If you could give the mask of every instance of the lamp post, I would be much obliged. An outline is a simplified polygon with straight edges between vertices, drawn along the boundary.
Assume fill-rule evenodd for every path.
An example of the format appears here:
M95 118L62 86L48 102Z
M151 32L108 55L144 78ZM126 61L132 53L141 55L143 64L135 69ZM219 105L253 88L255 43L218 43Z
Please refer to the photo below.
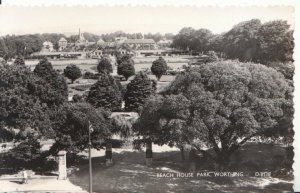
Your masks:
M91 124L89 120L88 125L88 129L89 135L88 133L88 138L89 142L88 140L89 156L89 193L92 193L92 167L91 152L91 145L92 147L91 139L91 132L93 132L93 129Z

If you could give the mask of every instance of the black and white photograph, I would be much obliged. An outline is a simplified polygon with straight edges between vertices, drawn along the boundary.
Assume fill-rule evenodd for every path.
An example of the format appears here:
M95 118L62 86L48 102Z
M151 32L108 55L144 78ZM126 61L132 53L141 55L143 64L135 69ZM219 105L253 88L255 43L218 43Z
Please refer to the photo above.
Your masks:
M131 6L4 6L0 6L0 192L55 193L60 192L95 193L294 193L294 143L295 130L293 122L295 109L294 102L294 55L295 7L286 5L270 6Z

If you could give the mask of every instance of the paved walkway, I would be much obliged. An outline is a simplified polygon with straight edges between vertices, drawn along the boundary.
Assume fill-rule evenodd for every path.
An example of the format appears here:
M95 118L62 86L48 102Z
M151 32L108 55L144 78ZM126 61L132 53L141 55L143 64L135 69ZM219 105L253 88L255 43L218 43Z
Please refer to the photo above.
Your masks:
M45 179L31 179L33 180L28 180L28 184L22 184L17 182L13 182L6 180L0 180L0 192L28 192L26 193L32 192L36 193L37 192L57 192L62 193L66 192L79 193L86 193L86 191L81 188L80 187L73 184L68 180Z

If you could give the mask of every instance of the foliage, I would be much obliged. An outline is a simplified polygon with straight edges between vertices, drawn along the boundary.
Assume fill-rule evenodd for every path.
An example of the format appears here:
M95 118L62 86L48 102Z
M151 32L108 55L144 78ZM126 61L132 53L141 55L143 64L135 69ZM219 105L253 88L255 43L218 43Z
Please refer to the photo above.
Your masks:
M126 138L132 135L132 122L121 115L118 115L111 118L111 123L113 130L114 133L119 133L120 137L122 138Z
M84 73L82 78L85 79L98 79L99 78L99 74L95 74L91 72L88 71Z
M280 20L276 20L264 23L263 23L258 19L253 19L239 23L227 32L220 34L212 34L209 30L203 29L196 30L192 28L183 28L174 38L173 47L192 52L206 52L210 50L217 52L225 53L228 59L238 59L241 61L250 61L265 64L275 61L284 63L293 62L293 51L294 45L293 30L290 30L290 26L286 21Z
M209 43L210 37L211 39L213 35L212 32L207 29L202 29L196 30L190 27L186 27L182 29L181 29L177 35L176 34L173 41L173 45L176 49L177 48L185 50L192 50L202 52L208 51L209 49Z
M218 60L218 58L217 54L213 51L209 51L207 54L208 56L207 60L205 62L207 63L214 62Z
M160 80L161 76L167 72L168 67L166 61L161 57L160 56L157 60L153 61L151 68L151 72L157 77L158 81Z
M260 46L257 54L259 54L259 61L262 63L266 63L270 61L274 61L287 62L292 61L293 63L293 56L292 58L294 45L293 31L289 30L290 26L286 21L278 20L274 20L276 21L265 22L267 23L262 24L260 28L259 29L259 42Z
M117 72L119 75L123 75L125 77L126 81L127 81L129 77L134 75L135 73L134 63L132 59L126 59L128 60L123 60L121 64L118 65Z
M68 94L68 90L67 85L65 81L64 77L57 73L53 68L52 64L45 58L41 60L40 61L36 66L34 70L34 74L35 74L43 79L48 83L50 84L53 89L53 91L54 93L50 95L56 95L56 101L52 101L55 102L53 103L60 104L67 100Z
M64 70L64 74L67 78L71 79L72 83L77 79L81 77L82 76L80 68L75 65L68 65Z
M55 155L59 150L65 150L69 153L75 153L83 150L88 147L88 143L89 121L92 128L91 135L91 139L93 147L98 149L102 147L104 141L110 138L112 134L112 127L110 123L109 117L110 113L100 108L96 109L88 103L82 103L67 103L59 107L52 115L52 126L56 132L57 137L55 142L51 148L51 153Z
M0 67L0 109L1 130L5 129L12 132L12 128L23 130L27 128L32 128L47 137L51 136L53 133L50 128L50 121L48 115L48 106L56 103L59 99L52 87L46 82L30 71L30 69L24 66L16 65L5 65Z
M293 63L291 62L286 63L278 62L270 62L272 63L268 63L267 66L273 68L279 72L283 74L286 79L293 80L294 70L295 72L295 67Z
M110 59L107 57L102 57L99 62L98 66L97 67L98 72L101 73L112 73L113 71L112 65Z
M257 61L257 51L259 48L259 35L258 33L261 25L261 21L257 19L253 19L248 21L242 22L234 26L231 30L224 34L224 39L223 37L224 45L223 50L229 58L234 59L238 58L239 60L244 61Z
M134 62L131 56L127 54L121 55L123 54L118 54L117 57L117 63L119 66L122 62L129 61L129 64L130 62L133 66L134 64Z
M155 90L153 82L149 79L147 75L142 72L139 72L131 82L127 85L127 89L124 97L125 105L125 110L128 111L138 111L138 109L142 107L146 99L150 96L154 94L155 94Z
M146 143L147 141L151 141L156 144L161 145L167 144L172 147L174 146L181 147L185 141L184 139L185 135L183 132L186 131L181 127L185 127L185 123L184 119L188 119L190 113L188 109L191 105L189 100L181 94L177 95L172 95L164 97L159 95L157 96L151 96L145 103L142 110L141 114L139 118L133 125L133 130L135 133L135 135L142 137L134 141L135 147L139 147L142 143Z
M83 102L84 101L83 96L76 94L72 97L73 102L77 103L78 102Z
M17 65L21 65L25 66L25 63L23 58L19 57L18 57L14 60L14 64Z
M158 96L148 101L142 111L136 127L139 134L144 138L150 137L155 142L159 144L179 144L183 142L190 144L216 161L221 168L228 163L230 155L250 139L256 136L262 136L271 130L276 132L276 127L281 126L281 131L288 131L291 124L287 125L281 124L282 121L291 122L285 117L292 117L293 112L292 101L292 88L284 78L283 75L270 68L258 64L246 63L224 62L215 62L206 64L178 75L176 78L162 93L165 97ZM202 146L214 149L214 154L209 153L202 150Z
M99 108L99 107L110 110L111 111L117 111L121 109L121 105L122 101L121 92L116 82L112 76L108 74L104 73L102 73L99 78L97 82L91 87L87 97L87 102L91 103L94 107Z

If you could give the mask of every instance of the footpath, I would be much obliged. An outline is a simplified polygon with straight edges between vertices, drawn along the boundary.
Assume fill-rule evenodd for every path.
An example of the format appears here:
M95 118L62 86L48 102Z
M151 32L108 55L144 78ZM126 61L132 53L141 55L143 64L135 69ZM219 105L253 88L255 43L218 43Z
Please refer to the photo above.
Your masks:
M10 180L8 175L4 178L0 178L0 192L15 192L38 193L36 192L43 193L41 192L54 193L58 192L61 193L69 192L76 193L84 193L88 192L84 190L80 187L73 184L68 180L58 180L55 178L40 178L36 176L32 179L28 179L28 183L27 184L23 184L20 180L11 178Z

